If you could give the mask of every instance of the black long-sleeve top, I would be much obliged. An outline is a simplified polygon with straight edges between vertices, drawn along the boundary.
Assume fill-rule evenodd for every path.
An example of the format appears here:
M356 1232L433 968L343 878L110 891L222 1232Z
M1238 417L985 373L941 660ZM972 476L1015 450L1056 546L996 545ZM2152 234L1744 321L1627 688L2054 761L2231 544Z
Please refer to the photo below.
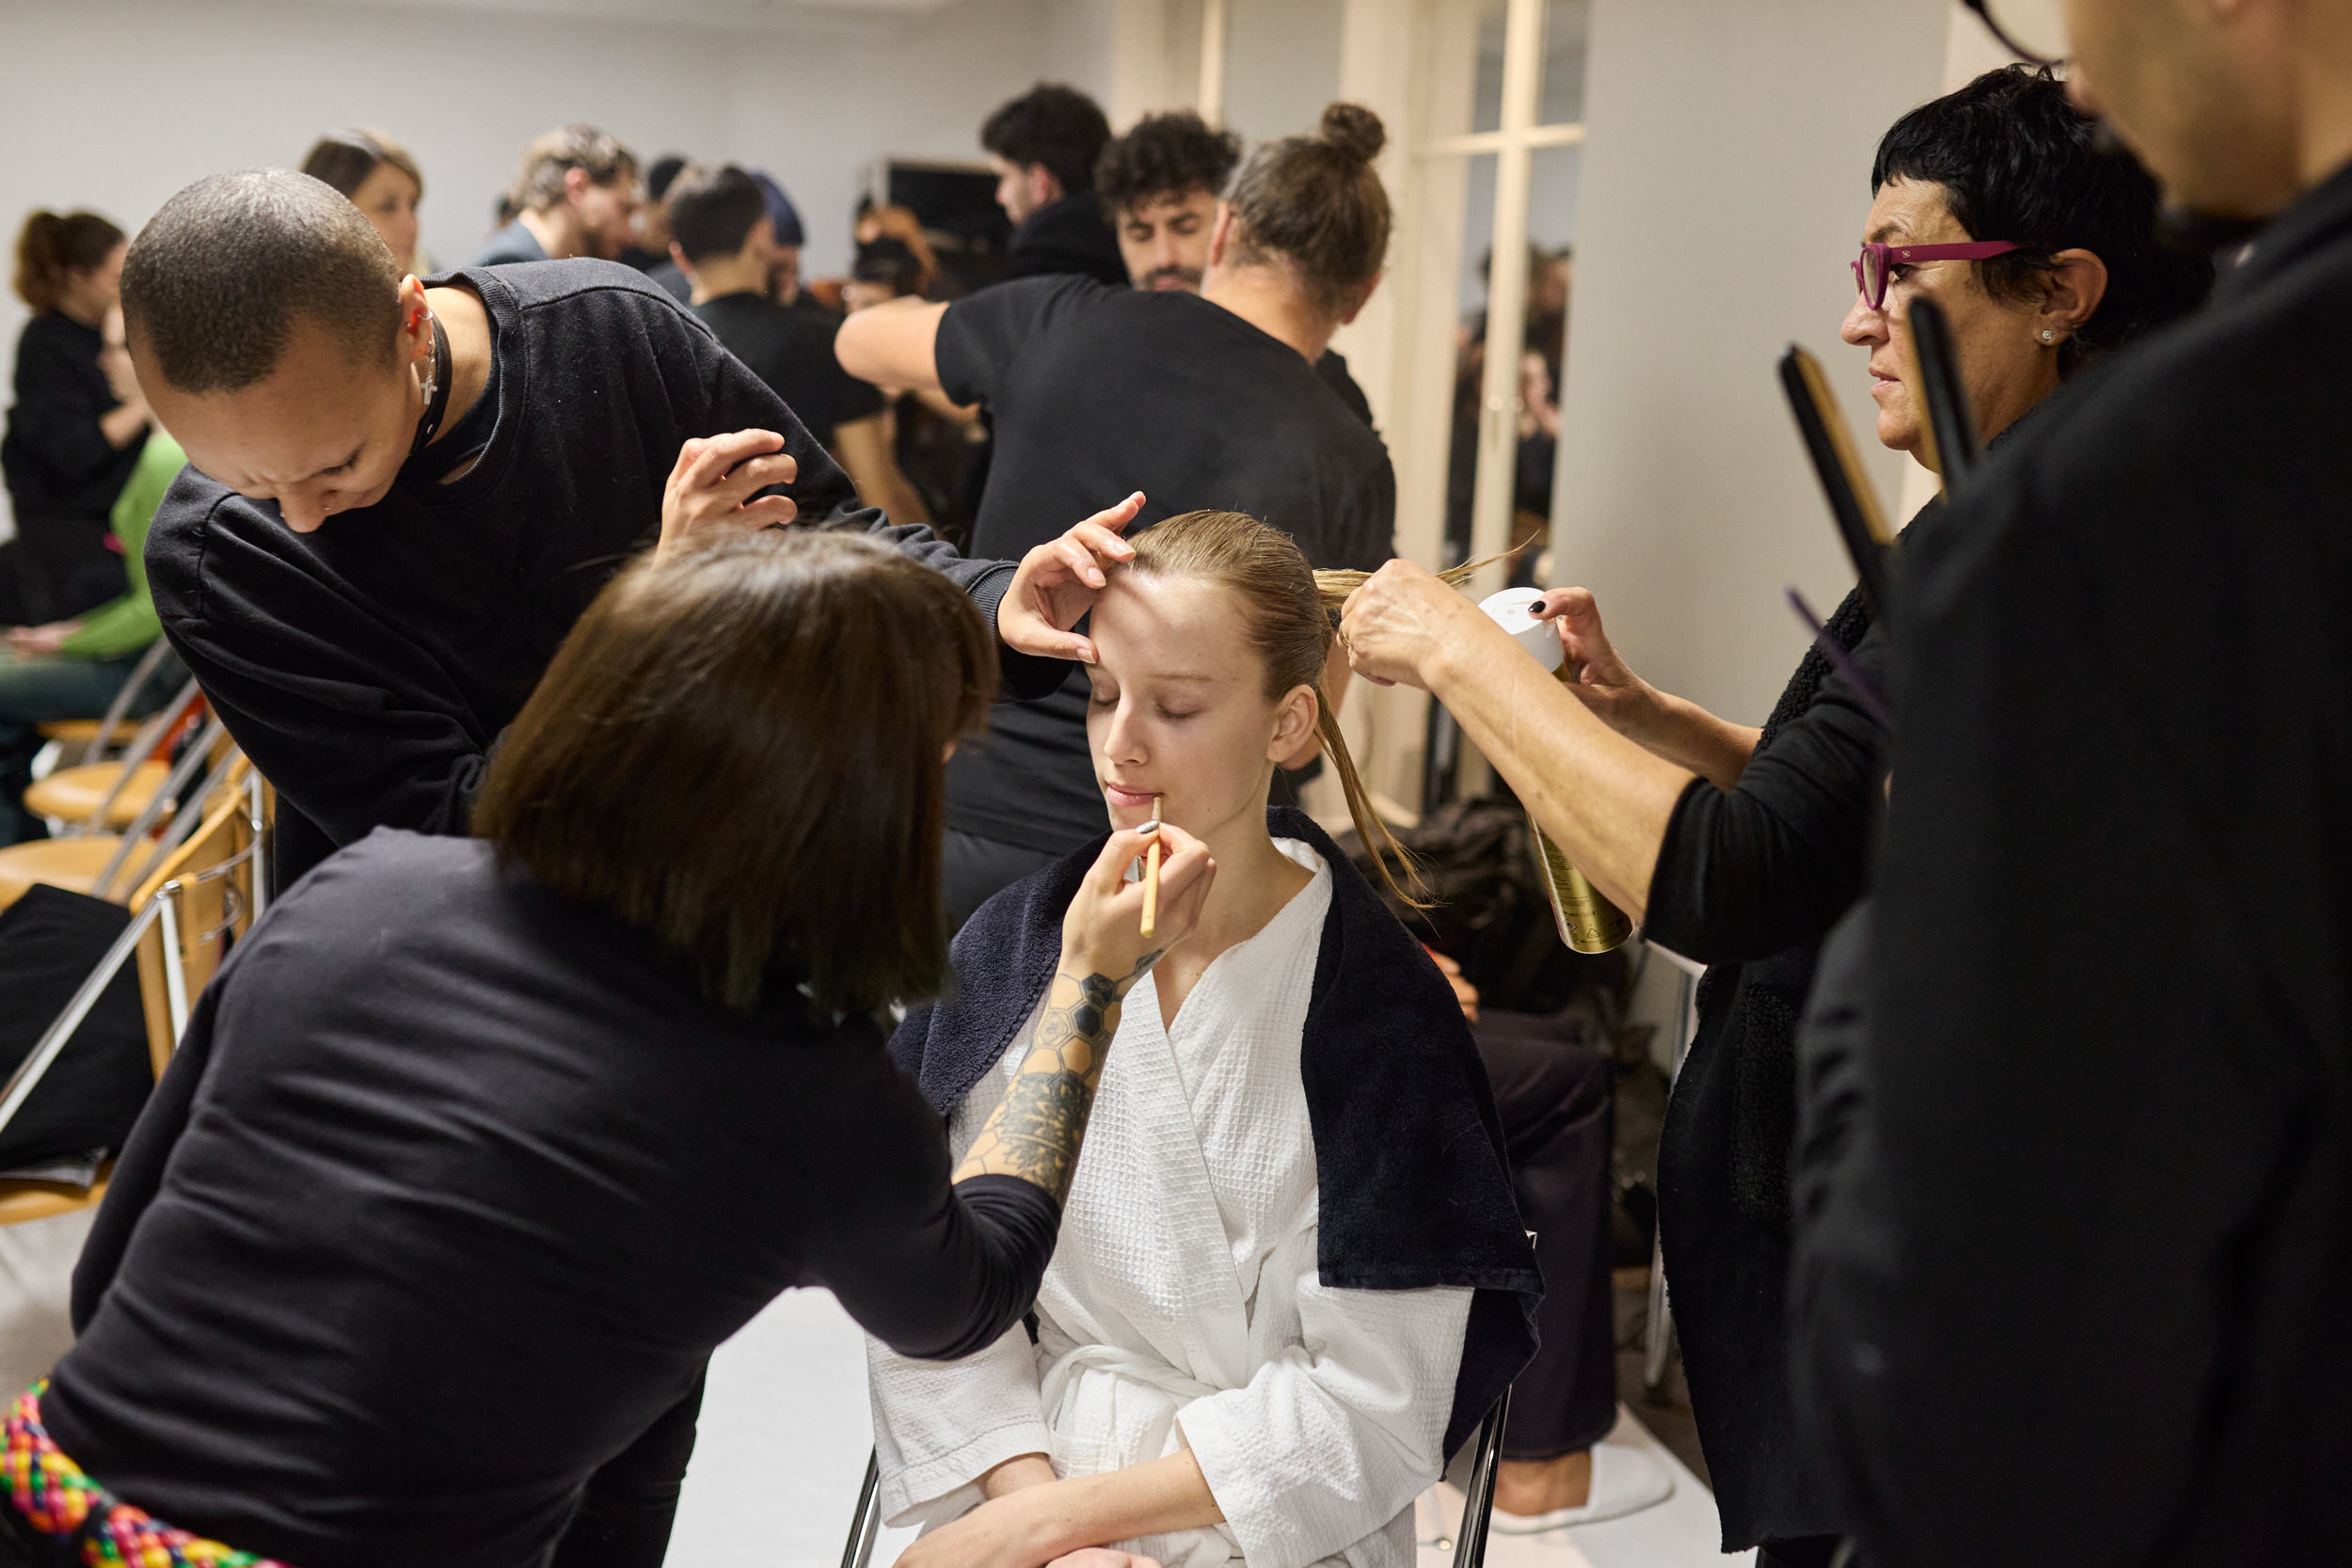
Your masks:
M274 502L253 502L190 467L164 499L148 537L148 574L167 635L242 747L281 793L276 874L280 886L377 825L462 833L491 747L520 708L578 617L616 570L658 535L664 485L685 439L756 426L782 434L800 474L789 489L804 524L863 529L962 584L991 619L1013 575L1014 563L967 561L924 529L891 527L879 510L860 509L851 483L783 401L669 294L621 264L575 259L465 270L433 281L464 285L483 300L494 335L493 405L465 417L490 428L478 463L453 483L437 482L448 463L437 446L416 457L376 505L338 514L309 535L286 527ZM1041 694L1059 685L1067 664L1006 654L1005 685L1013 694Z
M1805 1398L1869 1564L2109 1567L2342 1562L2352 1433L2352 166L2309 193L2258 238L2203 313L2091 368L1988 466L1906 567L1901 723L1867 951L1867 1025L1859 1033L1862 1133L1826 1142L1798 1262Z
M1795 1038L1823 936L1864 889L1883 772L1883 730L1818 647L1798 666L1734 789L1694 779L1677 802L1652 876L1645 926L1650 939L1710 966L1700 985L1698 1028L1675 1086L1660 1153L1661 1234L1695 1418L1717 1495L1724 1550L1833 1532L1836 1520L1799 1441L1786 1363L1785 1281L1789 1261L1788 1162L1796 1118ZM1829 630L1883 685L1885 643L1856 590L1831 617Z
M705 1002L641 933L558 898L484 842L383 831L334 858L270 911L200 1000L186 1037L123 1155L73 1281L76 1342L41 1402L50 1435L103 1485L174 1525L305 1568L433 1562L442 1568L518 1568L547 1560L589 1475L686 1394L711 1351L787 1287L825 1285L866 1328L904 1354L951 1357L989 1344L1026 1310L1052 1249L1058 1211L1042 1189L1009 1177L985 1177L952 1187L941 1119L890 1059L875 1019L813 1019L794 990L749 1018Z
M55 309L30 320L20 337L13 375L15 402L8 414L6 439L0 439L0 463L13 504L22 512L104 520L136 463L141 445L135 440L119 449L107 440L100 420L119 404L99 364L102 333Z

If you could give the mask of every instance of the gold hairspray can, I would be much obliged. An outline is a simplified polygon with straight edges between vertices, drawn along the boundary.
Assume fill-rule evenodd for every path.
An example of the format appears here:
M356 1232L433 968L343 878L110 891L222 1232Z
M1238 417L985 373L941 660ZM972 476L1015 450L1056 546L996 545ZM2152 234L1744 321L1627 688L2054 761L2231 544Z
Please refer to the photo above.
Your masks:
M1539 867L1552 907L1560 938L1572 951L1587 954L1607 953L1623 944L1632 934L1632 922L1580 871L1542 829L1530 811L1528 817ZM1481 609L1520 646L1564 682L1572 673L1565 664L1565 652L1552 625L1531 618L1528 609L1541 594L1536 589L1504 590L1482 601Z

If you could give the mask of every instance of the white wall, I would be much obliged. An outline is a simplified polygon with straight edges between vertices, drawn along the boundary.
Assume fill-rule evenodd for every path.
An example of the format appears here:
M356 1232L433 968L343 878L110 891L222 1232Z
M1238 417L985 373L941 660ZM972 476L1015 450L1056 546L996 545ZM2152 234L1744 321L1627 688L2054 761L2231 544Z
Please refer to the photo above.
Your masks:
M1839 342L1876 141L1898 116L1941 90L1947 36L1947 0L1594 0L1577 261L1560 457L1553 580L1592 586L1614 641L1648 680L1739 721L1760 724L1808 641L1781 596L1793 582L1825 615L1852 579L1776 383L1775 359L1792 339L1823 359L1888 503L1899 494L1902 463L1870 440L1864 356Z
M445 264L465 261L485 233L495 195L512 179L519 149L537 133L574 118L606 125L646 160L672 150L766 166L790 190L810 234L806 265L819 275L847 269L851 213L865 170L884 155L979 159L977 127L995 104L1047 77L1104 96L1109 88L1114 8L1109 0L951 0L927 16L807 14L755 28L518 14L486 6L452 8L288 0L0 0L0 52L8 82L0 101L0 223L9 238L33 206L97 208L133 232L167 195L202 174L237 166L296 163L320 131L353 124L378 125L409 144L427 175L422 244ZM24 311L11 294L0 303L0 360L10 366Z

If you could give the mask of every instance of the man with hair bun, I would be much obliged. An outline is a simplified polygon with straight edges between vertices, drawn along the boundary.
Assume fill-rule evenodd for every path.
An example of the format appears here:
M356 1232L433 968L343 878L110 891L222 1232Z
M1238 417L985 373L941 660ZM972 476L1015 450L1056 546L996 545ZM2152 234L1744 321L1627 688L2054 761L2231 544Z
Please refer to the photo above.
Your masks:
M678 304L629 268L595 260L462 270L427 283L402 274L365 216L323 182L283 170L247 170L201 180L167 200L130 247L121 297L139 383L190 460L158 510L146 550L151 584L166 632L239 744L279 791L273 875L278 888L380 825L462 835L490 755L578 618L620 566L647 545L795 523L866 531L951 578L1019 649L1003 655L1012 693L1052 689L1083 641L1061 631L1082 613L1133 504L1099 515L1021 563L966 561L918 527L895 528L859 503L848 479L790 410ZM590 1490L564 1564L659 1562L692 1437L699 1388Z
M883 386L941 391L957 404L983 403L995 421L994 456L973 534L977 551L1025 550L1039 541L1033 515L1106 483L1145 493L1148 521L1207 507L1247 512L1292 535L1314 566L1374 569L1391 556L1395 479L1381 440L1320 385L1312 368L1337 327L1356 316L1378 281L1391 229L1390 204L1372 164L1384 139L1378 118L1352 103L1327 107L1319 133L1262 147L1216 214L1200 293L1143 291L1079 277L1024 278L946 306L901 299L860 312L842 326L835 349L851 372ZM1076 672L1057 694L1020 712L993 713L990 735L951 762L946 889L948 916L958 924L993 893L1097 835L1103 809L1084 736L1089 683ZM1302 767L1318 753L1311 743L1290 764Z
M634 243L633 219L639 200L640 172L634 153L611 134L590 125L573 122L543 135L527 147L513 192L517 213L513 220L491 236L471 264L481 267L585 256L616 261Z
M1137 289L1200 291L1219 198L1241 157L1241 139L1233 132L1212 129L1195 112L1185 110L1147 117L1106 146L1096 168L1095 189L1112 223L1130 281ZM1313 364L1319 377L1368 426L1375 421L1369 403L1339 352L1327 349Z

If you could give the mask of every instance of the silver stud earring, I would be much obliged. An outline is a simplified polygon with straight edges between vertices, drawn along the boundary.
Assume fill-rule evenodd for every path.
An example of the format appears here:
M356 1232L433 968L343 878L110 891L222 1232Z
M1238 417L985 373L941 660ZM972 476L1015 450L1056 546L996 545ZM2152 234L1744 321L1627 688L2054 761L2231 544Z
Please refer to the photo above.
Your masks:
M2042 329L2040 334L2041 340L2046 343L2054 341L2054 333L2049 329Z

